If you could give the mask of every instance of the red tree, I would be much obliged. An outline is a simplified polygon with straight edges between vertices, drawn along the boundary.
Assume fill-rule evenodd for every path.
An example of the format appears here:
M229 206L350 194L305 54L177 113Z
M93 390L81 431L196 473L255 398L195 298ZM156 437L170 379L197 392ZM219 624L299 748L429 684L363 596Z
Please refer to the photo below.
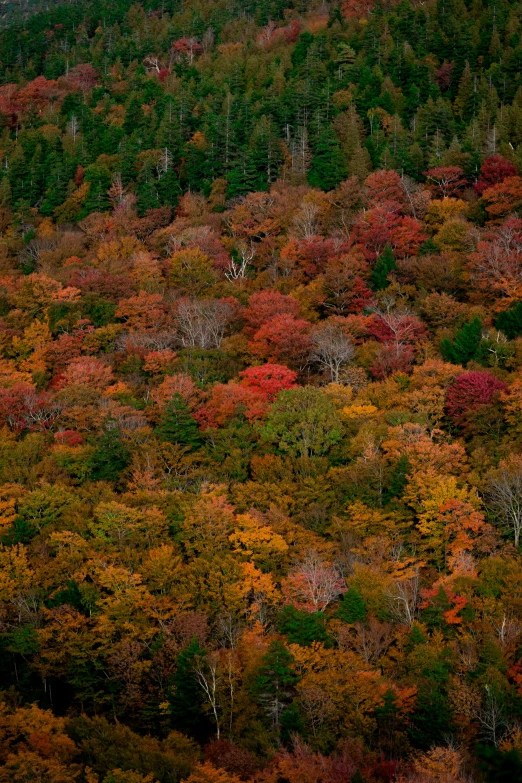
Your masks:
M247 308L243 311L243 315L246 325L245 331L248 335L252 335L265 324L276 316L289 315L295 317L299 314L300 306L298 301L292 297L285 295L273 290L265 290L251 295Z
M431 186L437 196L443 198L453 196L466 185L466 179L463 171L460 167L454 166L439 166L431 169L425 172L426 179Z
M255 333L253 341L248 344L252 353L270 362L289 364L300 366L309 354L311 347L311 341L309 335L310 323L302 319L297 319L288 314L276 316L266 323Z
M451 419L457 424L464 423L467 413L496 399L501 391L506 391L508 387L505 383L489 373L484 371L471 371L458 376L453 384L449 387L446 398L446 410Z
M507 178L517 176L517 170L515 165L502 156L498 154L486 158L482 164L480 171L480 175L477 181L473 186L476 192L480 195L488 188L502 182Z

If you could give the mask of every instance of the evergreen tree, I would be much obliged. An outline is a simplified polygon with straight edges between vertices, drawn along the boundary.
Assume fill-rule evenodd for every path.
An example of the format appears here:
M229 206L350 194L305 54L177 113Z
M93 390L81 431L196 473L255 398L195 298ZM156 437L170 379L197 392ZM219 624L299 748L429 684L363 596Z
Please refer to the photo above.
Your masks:
M202 441L196 422L189 410L188 406L179 393L176 393L171 401L168 405L164 414L156 429L156 434L160 440L189 447L191 449L196 449L201 445Z
M503 332L510 341L522 335L522 302L518 302L515 306L508 309L502 312L496 317L495 324L496 328Z
M305 611L300 611L292 606L288 606L283 609L278 618L278 626L280 631L287 636L288 644L298 644L302 646L309 646L315 641L326 643L329 638L325 628L324 617L321 613L312 614Z
M91 471L90 475L93 480L106 481L117 481L121 473L128 465L130 461L130 453L123 441L120 433L115 422L107 422L105 428L104 432L98 442L96 450L92 456L90 465Z
M397 266L391 245L387 244L381 254L378 258L371 272L371 281L373 290L377 291L386 289L390 282L388 277L391 271L396 270Z
M447 361L452 363L465 365L471 360L476 358L482 337L482 322L477 316L469 323L464 325L456 334L454 339L445 338L441 343L440 348L443 358Z
M176 670L171 679L169 696L171 720L173 728L201 739L204 737L209 727L208 721L204 713L204 702L203 693L195 675L194 668L196 661L206 656L206 651L200 647L198 640L195 636L186 648L179 653L176 663Z
M332 130L330 126L326 126L321 133L315 148L310 169L308 173L308 181L311 186L319 188L325 191L330 191L337 187L343 180L347 178L347 171L342 150L339 142Z
M351 586L344 595L337 611L337 616L345 622L348 623L353 623L357 621L364 621L366 618L366 610L365 603L357 588Z
M281 727L281 718L293 699L295 686L298 678L293 669L293 657L281 640L274 640L263 658L262 664L253 683L253 691L272 719L272 726L278 733Z

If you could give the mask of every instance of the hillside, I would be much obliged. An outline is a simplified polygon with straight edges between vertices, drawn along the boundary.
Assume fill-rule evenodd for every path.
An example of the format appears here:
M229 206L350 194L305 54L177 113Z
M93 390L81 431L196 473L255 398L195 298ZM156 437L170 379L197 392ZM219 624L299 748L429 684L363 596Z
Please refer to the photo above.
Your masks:
M306 0L179 0L141 3L96 1L64 4L10 4L3 18L0 51L0 783L491 783L522 780L522 28L522 5L505 2L310 2Z

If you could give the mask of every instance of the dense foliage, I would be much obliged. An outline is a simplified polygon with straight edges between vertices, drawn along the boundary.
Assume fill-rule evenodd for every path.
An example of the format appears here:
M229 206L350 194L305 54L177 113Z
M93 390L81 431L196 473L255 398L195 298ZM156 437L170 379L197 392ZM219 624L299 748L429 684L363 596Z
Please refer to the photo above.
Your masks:
M136 4L95 1L42 11L0 36L0 782L83 783L391 783L463 783L522 779L522 176L522 5L432 1L418 6L276 0L209 0Z

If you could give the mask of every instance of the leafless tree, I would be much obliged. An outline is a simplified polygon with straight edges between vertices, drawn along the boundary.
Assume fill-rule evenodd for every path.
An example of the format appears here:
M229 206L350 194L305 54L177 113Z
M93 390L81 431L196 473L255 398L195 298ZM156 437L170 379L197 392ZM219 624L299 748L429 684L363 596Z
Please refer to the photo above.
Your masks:
M178 339L182 347L203 349L207 350L219 348L223 339L227 325L232 315L232 309L229 303L216 300L199 300L186 298L179 301L175 318L176 322Z
M506 467L499 470L491 480L486 493L486 502L489 509L495 517L495 521L500 525L508 528L513 531L516 546L518 549L522 525L522 468L515 467L511 468Z
M379 659L382 654L386 652L393 640L393 626L391 623L381 622L375 618L370 617L367 623L356 622L355 626L357 634L354 646L366 663L373 663Z
M218 671L219 659L219 654L216 652L212 652L207 656L194 658L193 671L197 681L203 692L206 701L214 719L216 727L216 737L219 741L221 733L220 712L218 701L218 689L220 682Z
M390 601L390 609L393 616L399 621L411 627L416 617L420 593L420 577L418 572L408 579L399 580L392 583L387 592L387 595Z
M312 362L316 362L329 373L331 382L338 383L340 371L342 367L351 361L354 355L354 346L350 339L336 323L326 323L313 329L310 336L313 347L309 357Z
M296 566L290 577L291 587L307 605L316 612L322 611L346 590L345 582L337 566L325 563L317 552L311 550L303 561Z
M320 227L320 221L319 217L320 209L318 205L312 202L307 201L303 201L299 210L294 216L293 221L293 225L296 235L302 239L307 239L319 233Z
M506 722L506 717L504 704L500 694L493 688L486 684L483 698L481 704L477 707L475 715L480 727L483 738L497 747L507 727Z
M235 257L231 254L227 269L225 271L225 276L229 281L242 280L246 277L249 268L255 256L256 251L254 246L251 242L248 246L245 242L240 242L236 250L237 255Z

